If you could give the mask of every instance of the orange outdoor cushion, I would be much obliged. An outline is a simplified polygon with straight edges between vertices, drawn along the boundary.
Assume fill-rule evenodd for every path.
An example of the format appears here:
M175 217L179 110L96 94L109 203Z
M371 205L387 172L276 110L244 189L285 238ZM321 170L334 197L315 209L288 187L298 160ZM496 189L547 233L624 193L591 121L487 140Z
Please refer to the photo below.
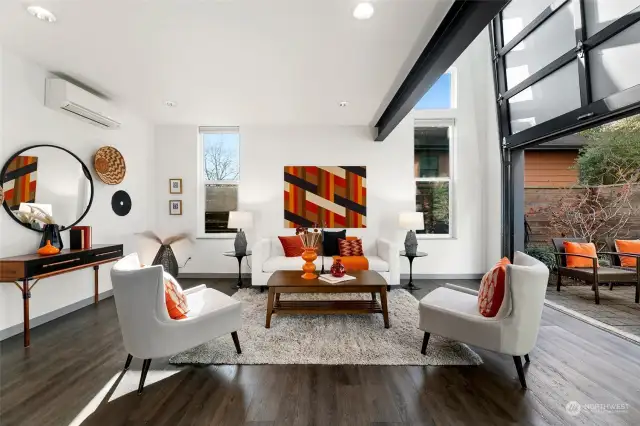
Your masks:
M478 293L478 307L479 313L485 317L496 317L504 300L506 289L506 266L510 264L509 258L504 257L490 270L486 273L482 279L480 289Z
M615 240L615 246L617 251L627 253L640 254L640 240ZM637 258L633 257L625 256L620 256L620 262L622 267L629 267L636 268L637 264Z
M347 272L351 271L362 270L368 270L369 266L368 259L364 256L333 256L333 259L339 258L341 261Z
M279 236L278 238L281 243L286 257L300 257L303 252L303 242L301 236L295 235L297 236Z
M563 244L565 249L565 253L570 254L577 254L586 255L596 259L597 256L595 244L591 243L583 243L564 241ZM592 259L574 256L566 256L566 263L568 268L588 268L593 267L593 263Z

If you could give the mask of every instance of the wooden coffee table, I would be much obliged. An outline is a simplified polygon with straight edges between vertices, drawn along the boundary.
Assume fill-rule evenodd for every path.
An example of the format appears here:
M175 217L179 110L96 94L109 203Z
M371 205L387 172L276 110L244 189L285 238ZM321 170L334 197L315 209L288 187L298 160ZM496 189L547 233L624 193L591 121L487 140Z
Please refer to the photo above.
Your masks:
M330 284L317 279L309 280L301 278L302 271L277 271L272 274L267 283L269 290L265 328L270 328L271 317L273 313L282 314L367 314L382 313L384 321L385 328L390 328L387 304L387 284L383 277L376 272L366 270L349 272L348 275L354 276L356 279L337 284ZM367 293L371 294L371 300L280 300L281 293ZM380 304L377 300L376 293L380 293Z

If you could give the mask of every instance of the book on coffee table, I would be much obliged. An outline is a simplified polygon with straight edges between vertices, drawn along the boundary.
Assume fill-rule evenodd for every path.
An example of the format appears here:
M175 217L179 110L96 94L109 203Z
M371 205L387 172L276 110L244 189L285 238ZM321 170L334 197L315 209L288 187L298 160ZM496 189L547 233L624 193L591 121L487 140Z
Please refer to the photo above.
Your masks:
M345 275L342 277L335 277L330 274L322 274L320 275L319 275L318 279L332 284L336 284L339 283L356 279L355 277L347 275Z

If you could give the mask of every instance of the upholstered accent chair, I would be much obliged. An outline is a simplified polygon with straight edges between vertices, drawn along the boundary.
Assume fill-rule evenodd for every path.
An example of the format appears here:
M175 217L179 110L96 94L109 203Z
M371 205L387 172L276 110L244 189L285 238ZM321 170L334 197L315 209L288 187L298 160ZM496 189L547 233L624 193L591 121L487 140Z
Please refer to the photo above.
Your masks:
M511 302L511 311L503 318L484 317L479 312L477 301L477 291L454 285L448 284L429 293L419 302L419 328L425 332L421 353L425 355L430 335L434 334L496 352L513 356L521 386L526 389L526 381L521 356L529 363L529 352L534 348L539 330L549 274L549 270L543 263L521 252L515 252L513 264L507 265L506 290L504 303Z
M237 331L241 326L241 303L218 291L201 285L184 291L189 307L186 319L174 320L169 317L166 305L162 265L141 267L137 254L130 254L116 263L110 272L117 312L125 348L128 354L124 369L128 369L133 357L144 359L138 392L142 393L146 377L152 359L169 356L191 348L226 334L231 333L238 355L241 351Z

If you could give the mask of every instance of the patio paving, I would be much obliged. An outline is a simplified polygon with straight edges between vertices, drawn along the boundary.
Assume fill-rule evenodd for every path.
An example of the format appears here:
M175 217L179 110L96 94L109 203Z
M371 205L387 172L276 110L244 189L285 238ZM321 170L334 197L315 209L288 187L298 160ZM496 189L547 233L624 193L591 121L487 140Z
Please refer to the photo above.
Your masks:
M632 334L640 337L640 304L634 303L635 291L635 286L627 285L618 285L610 292L608 285L599 286L600 300L600 305L595 305L594 294L590 285L577 285L572 283L561 287L561 291L557 292L555 283L550 283L547 289L546 298L560 305Z

